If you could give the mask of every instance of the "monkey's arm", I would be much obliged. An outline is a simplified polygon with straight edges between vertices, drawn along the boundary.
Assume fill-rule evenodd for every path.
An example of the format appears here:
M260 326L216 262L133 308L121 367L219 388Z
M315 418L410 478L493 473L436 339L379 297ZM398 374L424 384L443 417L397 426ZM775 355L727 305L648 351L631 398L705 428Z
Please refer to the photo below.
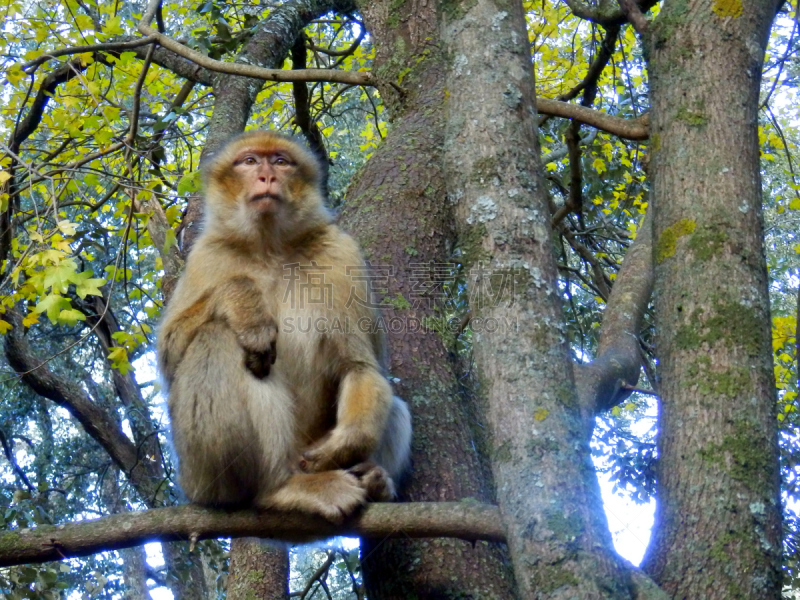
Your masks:
M237 337L238 344L245 350L245 365L256 377L263 378L267 376L271 366L275 361L275 351L277 328L255 281L245 276L234 276L202 295L185 309L167 317L162 325L159 337L159 361L161 370L168 383L172 382L177 367L200 327L212 319L219 319L225 321Z
M249 277L241 275L233 277L220 286L215 293L214 312L215 316L224 319L236 335L240 345L245 351L245 366L257 377L262 379L269 374L271 365L276 361L277 326L272 315L256 282Z
M175 314L168 313L160 328L158 339L158 357L159 367L167 382L171 383L174 379L176 370L190 344L201 326L208 321L209 294L204 294L184 310Z
M332 431L315 446L303 453L300 466L307 472L316 472L331 469L348 468L367 460L377 448L383 434L393 399L392 392L389 384L375 366L358 366L348 371L340 385L337 402L336 424Z

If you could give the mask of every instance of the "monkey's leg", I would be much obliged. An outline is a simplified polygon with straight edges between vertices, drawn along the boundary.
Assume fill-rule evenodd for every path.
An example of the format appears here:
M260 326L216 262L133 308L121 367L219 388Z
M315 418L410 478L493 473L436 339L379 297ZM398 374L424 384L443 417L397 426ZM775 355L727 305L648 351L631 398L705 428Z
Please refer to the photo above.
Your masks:
M158 342L158 348L159 368L170 385L175 377L176 369L190 344L193 340L198 330L208 319L208 296L204 296L177 316L172 318L163 324L159 333Z
M384 468L396 483L406 470L409 464L411 448L412 428L411 419L407 404L395 395L386 425L379 445L369 460Z
M247 276L236 276L220 285L214 296L215 314L224 319L236 335L239 345L245 350L244 361L245 366L255 377L262 379L268 376L276 357L277 326L264 301L263 295L256 282Z
M174 444L180 458L179 479L182 488L190 500L206 505L223 506L251 505L256 498L281 486L290 476L290 458L295 451L295 425L291 397L286 386L278 375L262 381L251 376L243 364L244 351L239 345L235 334L225 322L217 320L208 323L199 328L180 365L169 398Z
M268 494L262 499L257 499L256 506L269 509L300 511L320 515L332 522L339 523L351 515L366 502L367 491L356 476L342 470L334 470L317 473L298 473L291 476L285 484L278 489Z
M394 397L392 406L387 423L378 448L368 461L352 467L349 471L357 476L367 491L368 499L372 501L390 501L396 498L396 484L408 466L410 455L410 447L412 430L410 416L406 403L398 397Z
M374 368L359 368L351 371L345 376L340 386L337 404L336 426L318 445L304 452L301 461L301 468L308 472L318 472L333 469L351 467L358 463L366 461L377 448L384 432L393 401L392 392L387 380Z

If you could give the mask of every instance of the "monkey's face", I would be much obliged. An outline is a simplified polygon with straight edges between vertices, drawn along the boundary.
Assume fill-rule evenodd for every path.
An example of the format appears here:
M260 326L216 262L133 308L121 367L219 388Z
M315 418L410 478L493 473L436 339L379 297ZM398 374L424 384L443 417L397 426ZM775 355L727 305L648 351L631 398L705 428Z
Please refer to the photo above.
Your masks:
M291 196L291 182L296 176L297 164L288 152L280 148L266 148L254 146L246 147L236 154L233 161L232 173L236 179L240 191L239 199L253 216L274 215L288 202Z
M208 216L206 227L215 228L230 237L253 241L268 236L272 241L299 233L306 226L327 218L322 203L319 176L320 168L316 158L310 151L283 135L273 132L256 131L243 134L230 142L210 159L204 170Z

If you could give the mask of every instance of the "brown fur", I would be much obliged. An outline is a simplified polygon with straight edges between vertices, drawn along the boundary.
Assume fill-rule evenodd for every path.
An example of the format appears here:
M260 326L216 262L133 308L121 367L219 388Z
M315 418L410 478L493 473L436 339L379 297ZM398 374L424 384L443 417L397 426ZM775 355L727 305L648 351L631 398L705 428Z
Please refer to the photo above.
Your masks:
M175 447L180 460L180 483L190 500L213 506L254 506L306 511L337 521L349 516L367 499L386 500L394 496L393 481L407 465L411 430L407 406L393 394L380 365L381 338L375 327L357 327L357 323L375 325L375 311L356 302L346 306L352 292L360 298L369 298L367 283L353 280L346 267L362 267L364 261L354 241L335 226L322 203L317 162L308 150L280 134L253 131L236 138L204 166L207 224L193 249L159 330L159 365L169 387L169 406ZM309 286L325 302L316 302L304 292L312 280L299 267L310 267L319 284ZM314 325L337 321L350 326L344 331L329 327L317 332Z

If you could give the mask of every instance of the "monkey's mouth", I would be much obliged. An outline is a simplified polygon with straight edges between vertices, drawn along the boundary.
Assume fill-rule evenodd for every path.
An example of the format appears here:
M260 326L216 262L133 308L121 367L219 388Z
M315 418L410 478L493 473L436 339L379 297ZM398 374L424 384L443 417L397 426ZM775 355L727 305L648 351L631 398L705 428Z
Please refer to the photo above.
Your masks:
M250 200L250 204L259 212L273 212L282 201L280 196L270 193L266 193L253 196Z

